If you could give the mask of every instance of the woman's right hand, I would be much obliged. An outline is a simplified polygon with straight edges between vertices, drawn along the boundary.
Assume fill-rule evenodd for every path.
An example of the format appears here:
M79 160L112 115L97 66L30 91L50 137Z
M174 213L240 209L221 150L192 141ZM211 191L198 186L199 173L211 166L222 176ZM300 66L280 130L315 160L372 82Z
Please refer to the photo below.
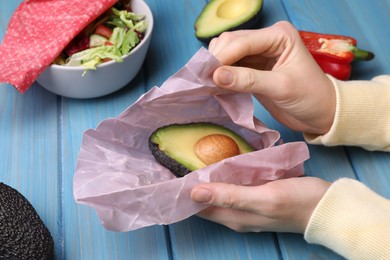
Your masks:
M307 133L320 135L328 132L333 122L336 108L336 94L331 80L324 74L303 43L297 30L289 22L280 22L270 27L256 30L244 30L224 33L210 42L209 50L223 65L214 72L213 77L215 84L220 87L240 92L252 93L272 115L280 122L291 129Z
M206 183L200 184L194 187L191 192L191 197L194 201L211 206L197 214L204 218L224 225L236 231L243 232L262 232L266 231L304 233L313 212L317 205L332 183L330 183L315 177L297 177L272 181L263 185L255 186L242 186L223 183Z

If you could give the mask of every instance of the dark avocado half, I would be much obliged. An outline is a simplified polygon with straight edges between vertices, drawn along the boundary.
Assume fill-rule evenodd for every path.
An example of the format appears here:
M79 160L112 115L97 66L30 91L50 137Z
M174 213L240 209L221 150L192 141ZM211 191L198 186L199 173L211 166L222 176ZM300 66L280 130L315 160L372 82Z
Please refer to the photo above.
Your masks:
M221 125L205 122L194 122L196 123L178 124L173 124L161 127L153 132L149 139L149 149L158 162L170 170L175 175L178 177L182 177L191 172L204 167L208 165L197 155L195 147L200 143L200 140L204 140L210 137L222 138L224 140L235 143L234 145L237 149L237 153L232 154L231 156L246 153L256 150L240 136L231 130ZM218 144L222 144L224 142L217 142L217 155L221 155L222 151L218 150ZM223 156L225 158L230 156Z
M54 259L54 243L49 231L33 207L25 197L16 190L3 183L0 183L0 259L16 259L20 260L25 259L36 259L45 260Z
M218 36L223 32L244 29L251 29L259 20L263 4L263 0L212 0L207 3L196 20L194 25L196 37L203 42L207 43L213 38Z

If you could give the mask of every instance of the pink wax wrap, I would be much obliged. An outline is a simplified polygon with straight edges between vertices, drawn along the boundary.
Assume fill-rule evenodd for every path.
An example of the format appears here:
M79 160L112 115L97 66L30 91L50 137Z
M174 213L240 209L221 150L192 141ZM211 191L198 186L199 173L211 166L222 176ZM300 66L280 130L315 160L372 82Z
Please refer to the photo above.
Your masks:
M200 183L209 182L221 182L245 185L259 185L277 179L303 175L303 162L310 157L306 144L302 142L280 144L279 133L268 128L253 116L254 108L251 95L238 93L218 88L213 84L211 74L220 64L206 49L201 48L188 63L159 88L155 87L139 98L136 102L115 118L105 120L99 124L96 130L90 129L84 133L74 178L74 195L77 202L88 205L95 209L103 225L108 229L116 231L128 231L156 224L170 224L187 218L204 209L204 205L193 202L190 198L191 188ZM178 123L199 122L198 121L222 124L241 135L258 150L253 152L229 158L199 170L190 173L184 177L178 178L155 160L148 148L148 140L153 131L164 125Z
M24 93L38 77L53 61L77 34L102 13L117 2L116 0L26 0L20 4L12 16L2 43L0 46L0 82L6 82L13 85L19 92Z

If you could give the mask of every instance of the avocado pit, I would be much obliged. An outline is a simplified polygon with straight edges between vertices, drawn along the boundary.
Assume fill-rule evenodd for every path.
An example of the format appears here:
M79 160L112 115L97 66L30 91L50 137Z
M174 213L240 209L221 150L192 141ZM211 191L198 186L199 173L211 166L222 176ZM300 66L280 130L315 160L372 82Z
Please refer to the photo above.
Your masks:
M221 134L212 134L202 137L194 146L194 151L197 157L204 163L208 165L215 163L227 158L235 156L241 154L238 146L234 140L228 136Z

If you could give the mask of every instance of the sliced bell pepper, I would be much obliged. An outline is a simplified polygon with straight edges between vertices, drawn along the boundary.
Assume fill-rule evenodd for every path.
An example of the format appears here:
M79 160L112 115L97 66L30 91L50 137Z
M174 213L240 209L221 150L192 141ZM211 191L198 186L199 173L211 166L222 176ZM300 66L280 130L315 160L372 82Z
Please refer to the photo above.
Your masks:
M365 61L373 59L375 55L371 52L362 50L356 47L357 43L356 39L350 37L330 34L326 34L304 31L299 31L301 37L304 43L316 61L324 72L331 75L340 80L348 80L350 76L352 67L351 62L361 60Z

